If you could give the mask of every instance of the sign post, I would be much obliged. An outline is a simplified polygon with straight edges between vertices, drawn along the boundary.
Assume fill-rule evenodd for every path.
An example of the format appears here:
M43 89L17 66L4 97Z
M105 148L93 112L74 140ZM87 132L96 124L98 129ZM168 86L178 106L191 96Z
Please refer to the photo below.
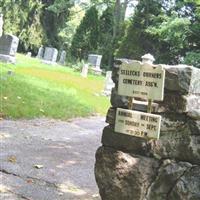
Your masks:
M140 137L159 139L161 119L160 115L151 114L152 110L152 104L153 100L162 101L164 96L164 89L165 71L161 65L154 65L151 63L143 63L136 61L129 63L122 63L119 70L118 94L124 96L128 96L128 110L126 109L117 108L115 126L115 131L118 132L135 136ZM137 98L142 99L148 101L147 113L132 110L134 105L132 104L133 98Z

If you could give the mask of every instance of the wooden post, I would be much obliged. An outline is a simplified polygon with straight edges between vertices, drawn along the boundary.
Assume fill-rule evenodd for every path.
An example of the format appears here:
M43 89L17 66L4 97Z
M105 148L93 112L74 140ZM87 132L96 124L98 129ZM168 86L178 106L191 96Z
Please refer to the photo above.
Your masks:
M148 100L147 113L151 113L152 111L152 99L150 99Z
M133 106L132 100L133 102L133 97L128 97L128 109L131 110L132 110Z

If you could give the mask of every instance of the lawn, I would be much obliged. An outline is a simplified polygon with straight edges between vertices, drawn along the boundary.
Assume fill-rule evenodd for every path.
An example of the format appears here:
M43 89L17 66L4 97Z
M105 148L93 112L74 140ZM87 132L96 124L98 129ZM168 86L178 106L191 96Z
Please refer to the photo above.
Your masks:
M77 117L82 117L97 114L105 115L110 104L109 102L109 98L101 95L101 93L104 87L105 78L102 76L98 76L90 75L86 78L81 77L80 72L75 72L73 68L56 65L55 66L42 64L40 60L34 58L30 58L21 54L17 54L17 63L16 65L0 63L0 72L1 110L1 117L12 118L26 118L45 117L63 119L67 119Z

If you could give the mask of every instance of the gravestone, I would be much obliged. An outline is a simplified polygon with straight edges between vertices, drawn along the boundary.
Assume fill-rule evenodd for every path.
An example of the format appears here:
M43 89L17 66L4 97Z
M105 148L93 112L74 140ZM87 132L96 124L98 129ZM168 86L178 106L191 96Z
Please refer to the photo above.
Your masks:
M95 175L100 194L102 200L117 200L121 199L126 200L181 200L200 199L200 78L200 70L191 66L183 65L172 66L160 65L165 71L165 87L163 100L158 100L152 104L153 109L151 114L147 113L148 104L146 100L136 97L132 101L132 108L129 107L130 97L118 93L119 85L121 83L119 79L120 73L126 74L136 78L142 73L136 73L137 65L153 67L159 67L150 61L142 62L124 59L115 61L112 73L112 78L116 87L112 89L111 100L111 107L108 111L106 121L109 124L103 129L102 140L102 146L96 151ZM121 71L121 66L125 63L134 65L132 71ZM153 80L156 76L158 80L161 74L150 71L148 75ZM141 134L135 130L140 129L143 124L150 129ZM146 137L150 132L157 135L158 139L154 139ZM129 125L137 128L126 130ZM152 125L154 122L155 126L146 126L145 123ZM135 89L137 85L132 85L133 92ZM158 127L160 127L159 135L154 131L158 131ZM142 111L145 116L140 116ZM129 81L131 84L137 82ZM161 122L158 116L162 117ZM122 122L122 126L118 125ZM140 94L143 91L139 90Z
M89 68L88 64L84 64L82 69L81 76L85 78L87 78L88 72L88 68Z
M67 52L63 50L61 53L59 61L59 64L64 65L65 65L66 53Z
M33 56L32 55L32 53L31 52L27 52L26 56L29 57Z
M41 59L43 58L44 54L44 48L45 47L41 46L38 51L38 53L36 57L36 58Z
M45 50L43 58L43 62L47 64L56 64L57 59L58 51L56 48L46 47L45 46Z
M17 51L19 41L18 37L17 37L13 35L9 34L8 35L4 35L0 37L0 60L4 62L13 63L13 64L17 62L16 61L15 55Z
M0 38L2 36L3 32L3 14L0 13Z
M101 74L102 72L102 70L100 68L101 63L102 55L90 54L88 56L88 64L89 62L92 66L92 70L93 70L95 74Z
M113 81L112 80L112 71L107 71L106 74L105 86L104 89L103 94L107 96L109 96L111 93L112 89L115 85Z

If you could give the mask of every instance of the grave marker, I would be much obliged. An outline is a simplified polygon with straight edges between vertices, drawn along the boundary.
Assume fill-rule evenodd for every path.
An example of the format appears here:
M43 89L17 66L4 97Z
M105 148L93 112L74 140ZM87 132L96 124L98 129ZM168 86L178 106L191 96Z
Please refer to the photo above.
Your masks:
M0 60L6 62L11 63L15 63L16 61L15 55L17 51L19 41L18 37L14 36L15 35L7 34L9 35L4 35L1 37L0 38Z

